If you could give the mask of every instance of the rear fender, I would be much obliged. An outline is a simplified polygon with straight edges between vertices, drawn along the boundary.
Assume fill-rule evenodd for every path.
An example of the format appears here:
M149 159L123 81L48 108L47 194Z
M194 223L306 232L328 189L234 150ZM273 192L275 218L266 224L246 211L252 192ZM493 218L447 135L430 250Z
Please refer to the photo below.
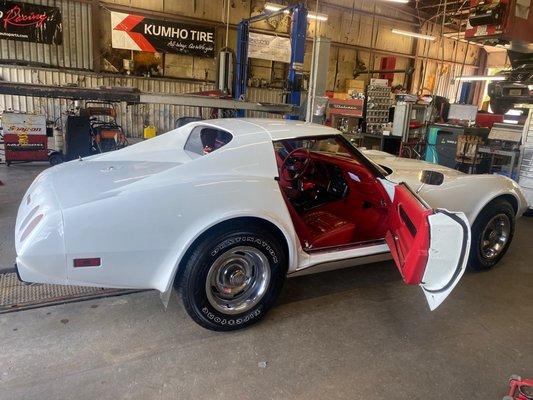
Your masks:
M254 215L250 212L246 212L231 214L226 214L217 212L217 215L224 215L224 218L214 219L211 215L202 219L195 227L188 230L180 237L189 239L178 240L175 247L177 255L167 264L172 267L163 268L154 286L160 291L160 297L164 306L167 307L170 300L174 282L176 277L179 272L181 264L189 249L196 244L197 239L210 230L223 223L240 218L259 218L276 226L281 232L286 240L289 253L288 256L289 270L297 264L297 246L295 236L290 234L291 228L279 219L269 215Z

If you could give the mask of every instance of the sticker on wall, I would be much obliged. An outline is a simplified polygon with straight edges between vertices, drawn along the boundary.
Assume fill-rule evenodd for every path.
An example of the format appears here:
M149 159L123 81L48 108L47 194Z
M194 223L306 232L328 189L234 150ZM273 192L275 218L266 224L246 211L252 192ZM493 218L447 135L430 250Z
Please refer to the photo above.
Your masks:
M111 12L112 48L152 52L173 53L203 57L213 58L215 54L214 50L215 44L215 28L183 24L175 22L157 20L137 15L115 12Z
M52 7L33 4L6 1L0 3L0 39L9 39L14 40L58 45L62 44L62 23L61 12L58 7Z
M289 38L275 36L258 33L250 32L249 35L248 56L251 58L255 58L290 63L291 51L291 44Z

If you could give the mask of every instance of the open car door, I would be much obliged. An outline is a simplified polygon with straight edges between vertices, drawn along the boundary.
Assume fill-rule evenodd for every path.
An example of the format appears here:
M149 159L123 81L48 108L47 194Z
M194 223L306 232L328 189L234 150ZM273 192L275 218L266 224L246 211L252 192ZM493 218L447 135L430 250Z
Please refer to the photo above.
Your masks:
M465 271L470 245L470 227L464 214L440 209L431 209L405 184L394 184L388 181L379 179L391 197L392 203L389 213L389 228L385 238L397 266L405 283L420 285L425 295L431 310L437 308L451 292Z

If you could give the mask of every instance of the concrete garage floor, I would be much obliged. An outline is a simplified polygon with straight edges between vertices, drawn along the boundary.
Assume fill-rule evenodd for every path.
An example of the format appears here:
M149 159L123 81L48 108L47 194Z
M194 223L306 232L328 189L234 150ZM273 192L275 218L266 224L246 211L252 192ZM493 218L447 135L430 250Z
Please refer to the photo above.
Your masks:
M436 312L429 312L420 289L403 285L392 263L388 262L289 280L280 301L263 322L244 331L229 333L217 333L204 330L191 321L175 297L165 312L156 293L150 292L43 308L0 315L0 399L337 399L499 399L506 393L508 375L515 374L533 378L533 316L530 297L533 284L533 248L530 243L533 232L533 219L522 218L519 223L512 247L498 268L486 273L468 273L445 303ZM4 245L12 230L13 198L20 197L38 168L18 165L7 173L2 165L0 178L8 186L0 187L0 236ZM2 247L2 263L13 254L13 250Z

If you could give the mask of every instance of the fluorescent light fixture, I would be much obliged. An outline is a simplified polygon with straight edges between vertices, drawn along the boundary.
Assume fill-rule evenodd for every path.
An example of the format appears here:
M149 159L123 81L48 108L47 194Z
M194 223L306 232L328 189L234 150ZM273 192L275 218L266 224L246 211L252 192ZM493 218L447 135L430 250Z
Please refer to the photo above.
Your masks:
M384 1L391 2L406 4L409 3L409 0L386 0Z
M270 11L278 11L284 8L285 8L285 6L280 4L267 2L268 3L265 3L264 9Z
M320 13L308 12L307 18L312 19L314 19L320 21L326 21L328 20L328 16L326 14Z
M434 41L436 39L434 36L417 33L393 28L391 31L396 34L407 36L414 37L422 39Z
M503 123L512 124L516 124L516 125L520 122L516 120L511 120L505 119L504 118Z
M506 79L506 77L504 76L500 76L496 75L492 76L474 75L470 76L462 76L456 77L453 79L460 81L502 81Z
M283 5L275 3L267 2L264 7L265 10L274 12L282 10L283 9L287 7ZM316 20L321 21L327 21L328 19L328 15L322 13L308 12L307 18ZM285 10L284 13L289 14L289 10Z

